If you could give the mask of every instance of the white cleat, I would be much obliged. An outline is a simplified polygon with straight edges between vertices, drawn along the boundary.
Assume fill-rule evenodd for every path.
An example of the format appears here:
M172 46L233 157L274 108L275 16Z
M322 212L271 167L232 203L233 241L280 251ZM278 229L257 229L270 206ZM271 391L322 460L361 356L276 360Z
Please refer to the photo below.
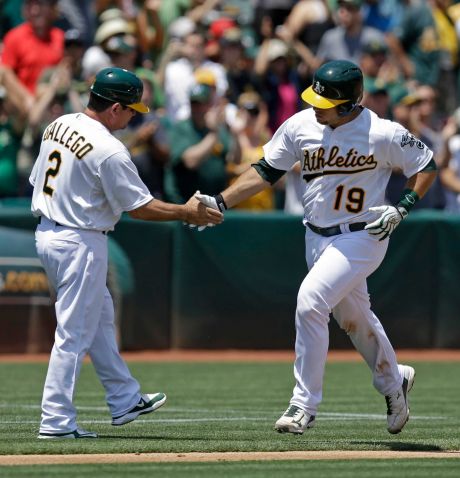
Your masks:
M387 405L387 430L392 434L399 434L409 419L409 412L410 414L409 406L408 393L413 387L415 376L415 371L412 367L404 365L399 365L400 369L403 373L403 382L401 388L392 394L385 396L385 398Z
M308 413L295 405L290 405L288 408L275 424L275 430L281 433L285 433L302 434L305 430L314 426L315 422L315 416Z
M77 439L98 438L98 435L96 433L88 431L78 428L72 432L58 433L54 433L40 432L37 438L42 439L52 439L56 440L63 439Z

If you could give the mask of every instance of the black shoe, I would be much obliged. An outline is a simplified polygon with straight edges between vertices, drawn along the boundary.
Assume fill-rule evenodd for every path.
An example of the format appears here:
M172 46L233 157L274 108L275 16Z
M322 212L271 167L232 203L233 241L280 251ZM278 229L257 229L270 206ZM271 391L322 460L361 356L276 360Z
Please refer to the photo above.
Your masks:
M140 415L149 413L154 411L160 407L165 403L167 396L163 393L157 393L153 394L147 394L141 395L140 401L136 406L126 413L120 416L112 418L112 425L117 426L123 425L132 421L136 419Z

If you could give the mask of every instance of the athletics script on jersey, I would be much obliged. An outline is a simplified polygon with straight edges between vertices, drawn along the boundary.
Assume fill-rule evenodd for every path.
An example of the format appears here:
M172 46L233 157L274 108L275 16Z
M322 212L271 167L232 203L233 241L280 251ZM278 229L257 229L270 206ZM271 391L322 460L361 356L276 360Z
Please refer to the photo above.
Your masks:
M345 155L339 154L339 146L333 146L327 155L325 149L321 147L312 152L305 150L304 154L302 171L304 180L308 182L316 178L324 175L345 174L352 174L375 169L377 166L377 162L373 154L369 155L360 154L356 149L350 148Z
M55 121L47 127L43 135L43 141L52 140L62 145L73 153L78 159L82 159L88 152L94 149L92 144L86 141L85 137L81 135L78 131L74 130L70 132L71 128L68 126L64 128L62 123Z

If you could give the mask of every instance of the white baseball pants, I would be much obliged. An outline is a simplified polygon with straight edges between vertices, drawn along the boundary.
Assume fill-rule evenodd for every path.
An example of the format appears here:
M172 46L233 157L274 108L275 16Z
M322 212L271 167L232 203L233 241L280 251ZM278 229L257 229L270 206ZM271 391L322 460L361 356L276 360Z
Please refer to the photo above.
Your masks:
M329 344L329 333L328 324L331 311L340 326L349 336L355 347L361 354L372 371L374 387L385 396L398 389L402 383L402 378L399 372L395 352L380 322L371 309L366 279L382 262L388 246L388 240L380 241L369 235L367 231L350 232L330 237L322 237L306 227L306 258L309 272L302 283L298 294L296 316L296 334L294 374L296 382L290 404L296 405L314 415L322 399L323 378Z
M131 375L128 368L119 353L115 333L113 301L106 286L108 261L107 237L99 232L67 228L42 218L35 235L38 255L47 274L50 284L56 292L57 298L55 306L57 321L54 345L51 354L43 393L40 432L65 433L77 429L76 412L73 402L76 386L84 357L89 353L97 374L105 389L107 402L112 416L122 415L132 408L138 401L140 394L139 384Z

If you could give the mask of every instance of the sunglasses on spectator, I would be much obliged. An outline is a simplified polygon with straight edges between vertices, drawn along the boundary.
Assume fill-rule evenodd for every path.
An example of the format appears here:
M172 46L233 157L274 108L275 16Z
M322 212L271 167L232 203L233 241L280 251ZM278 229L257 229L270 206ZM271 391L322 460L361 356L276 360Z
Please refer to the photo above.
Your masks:
M258 115L260 111L258 107L259 106L250 105L246 105L248 106L243 105L243 109L244 109L252 116L256 116Z

